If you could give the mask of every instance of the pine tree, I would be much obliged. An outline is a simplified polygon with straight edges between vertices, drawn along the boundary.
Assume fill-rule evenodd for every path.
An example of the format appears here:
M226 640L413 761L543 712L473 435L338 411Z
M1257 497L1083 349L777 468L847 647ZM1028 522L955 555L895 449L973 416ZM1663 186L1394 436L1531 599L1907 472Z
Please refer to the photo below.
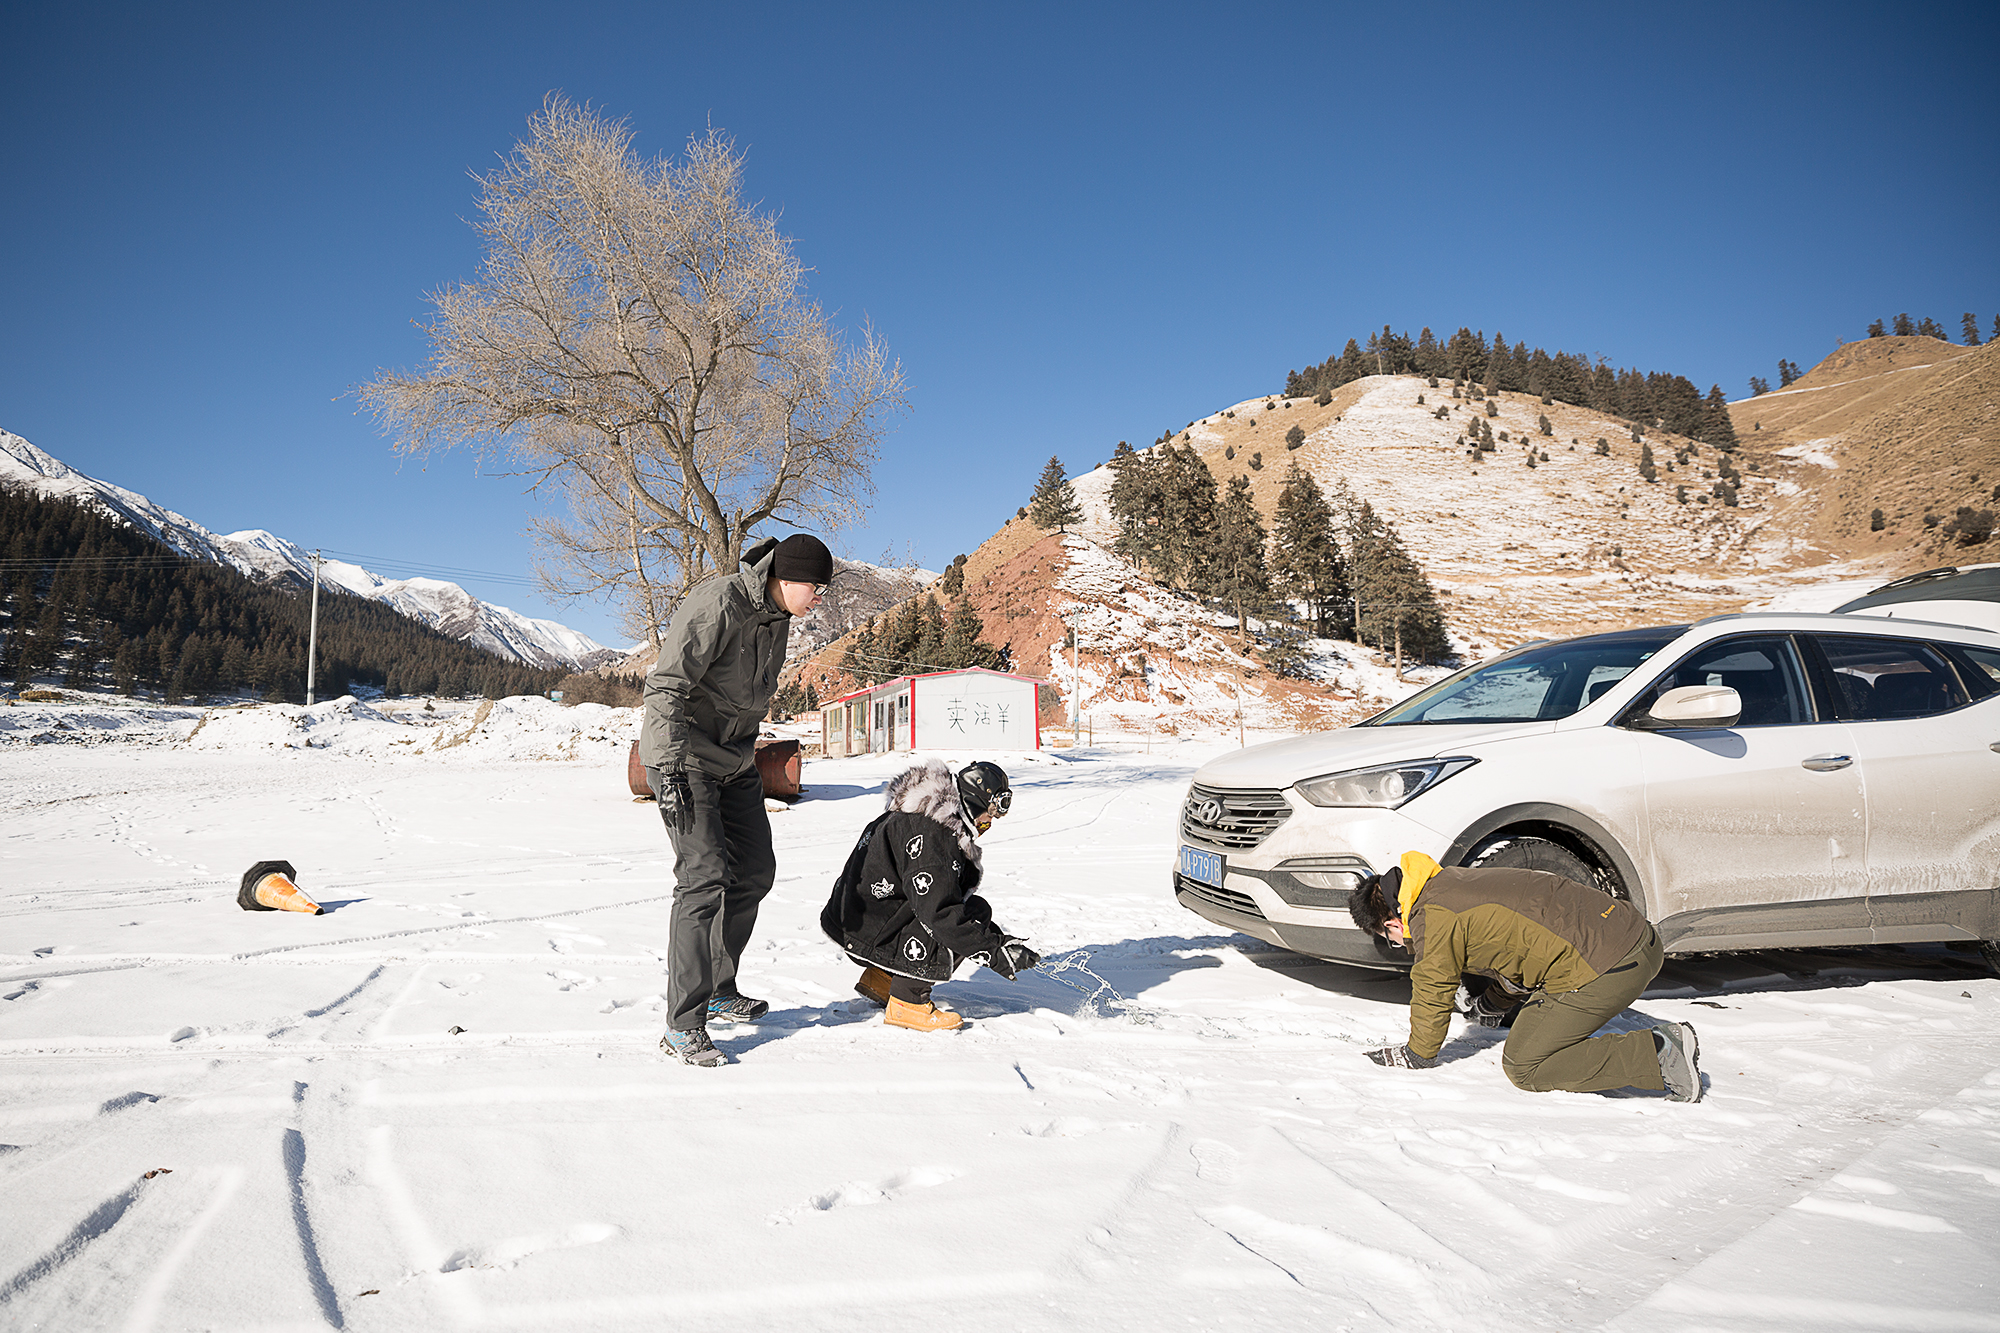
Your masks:
M1364 501L1348 508L1346 526L1349 582L1357 608L1357 637L1382 649L1393 649L1399 674L1406 653L1427 661L1445 657L1450 652L1449 637L1431 585L1392 527Z
M1643 479L1649 483L1657 483L1657 469L1651 444L1642 444L1638 469Z
M917 623L918 631L911 653L911 663L901 669L906 672L917 672L946 668L949 664L944 661L946 633L942 610L935 595L927 595L914 617Z
M1108 503L1118 532L1113 549L1129 560L1158 572L1160 523L1162 518L1161 476L1163 469L1156 451L1136 452L1121 440L1110 461L1113 477Z
M840 660L840 670L862 686L874 683L877 678L875 620L871 618L849 635L848 644Z
M1968 311L1962 315L1962 331L1964 346L1977 346L1981 344L1978 323L1975 315Z
M1944 331L1942 326L1932 318L1926 316L1919 320L1916 331L1918 336L1930 337L1941 341L1945 341Z
M1038 527L1063 531L1080 520L1081 512L1073 488L1058 457L1051 456L1038 482L1029 506L1030 518Z
M1163 584L1183 592L1195 592L1205 584L1207 558L1216 528L1217 486L1205 462L1192 446L1163 445L1159 460L1160 518L1156 536L1156 575Z
M1207 562L1205 591L1232 606L1237 620L1239 641L1247 635L1247 614L1264 611L1270 599L1270 583L1265 556L1265 530L1256 508L1249 479L1241 474L1232 478L1218 508L1214 543Z
M1877 319L1868 324L1867 335L1871 339L1887 336L1883 320Z
M942 590L948 595L956 596L963 591L964 572L967 556L959 553L951 562L941 579Z
M1793 364L1787 360L1781 359L1778 364L1780 384L1780 388L1789 387L1799 376Z
M951 669L995 666L998 653L981 639L983 623L967 596L961 594L953 605L950 622L945 634L941 662Z
M1752 397L1761 396L1770 392L1769 383L1760 377L1753 376L1748 379Z
M1734 451L1739 442L1730 417L1727 401L1719 385L1713 385L1705 403L1699 431L1682 432L1724 451Z
M1285 441L1288 451L1300 448L1305 441L1305 433L1300 426L1294 425L1287 430L1285 437Z
M1352 629L1346 613L1349 595L1345 564L1334 536L1332 510L1313 476L1294 463L1286 474L1276 510L1271 570L1275 585L1282 595L1303 602L1317 638L1335 637Z
M1915 336L1915 326L1910 316L1906 313L1899 313L1895 318L1893 324L1894 331L1897 336Z

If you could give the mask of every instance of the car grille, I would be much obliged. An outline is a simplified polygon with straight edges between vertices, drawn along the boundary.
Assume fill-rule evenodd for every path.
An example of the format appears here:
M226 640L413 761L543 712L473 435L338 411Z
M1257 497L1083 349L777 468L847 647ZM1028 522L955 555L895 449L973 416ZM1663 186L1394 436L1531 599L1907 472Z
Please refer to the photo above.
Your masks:
M1232 890L1211 886L1176 873L1175 878L1176 888L1215 906L1221 907L1241 914L1263 919L1265 915L1250 896Z
M1293 811L1281 791L1268 789L1217 789L1196 784L1190 788L1180 823L1181 836L1189 843L1218 850L1244 850L1261 844ZM1198 818L1210 801L1216 813L1209 819Z

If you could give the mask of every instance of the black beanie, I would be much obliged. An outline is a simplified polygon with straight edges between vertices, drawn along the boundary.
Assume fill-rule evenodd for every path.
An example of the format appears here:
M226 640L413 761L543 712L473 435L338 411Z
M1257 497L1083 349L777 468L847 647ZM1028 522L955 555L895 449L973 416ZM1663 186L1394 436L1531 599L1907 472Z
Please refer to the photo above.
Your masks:
M777 545L770 568L772 576L784 581L815 584L825 584L831 581L834 570L832 555L823 542L811 535L800 533L786 538Z

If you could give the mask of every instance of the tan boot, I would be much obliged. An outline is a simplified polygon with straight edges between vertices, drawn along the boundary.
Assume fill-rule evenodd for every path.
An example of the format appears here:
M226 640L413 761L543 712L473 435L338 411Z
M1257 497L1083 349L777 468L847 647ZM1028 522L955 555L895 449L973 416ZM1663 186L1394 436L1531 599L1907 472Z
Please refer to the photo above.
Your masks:
M885 1024L920 1031L945 1031L957 1029L963 1022L961 1015L954 1011L938 1007L935 1003L914 1004L892 997L888 1000Z
M856 992L878 1007L887 1006L891 997L891 976L880 969L869 965L864 971L855 985Z

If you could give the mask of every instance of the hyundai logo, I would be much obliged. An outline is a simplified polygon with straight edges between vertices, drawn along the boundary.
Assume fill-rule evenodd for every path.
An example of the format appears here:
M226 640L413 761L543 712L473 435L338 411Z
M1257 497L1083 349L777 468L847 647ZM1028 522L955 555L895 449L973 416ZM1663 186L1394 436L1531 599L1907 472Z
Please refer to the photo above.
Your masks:
M1211 797L1197 802L1191 802L1189 808L1190 817L1194 822L1204 825L1216 825L1221 819L1225 810L1220 802Z

